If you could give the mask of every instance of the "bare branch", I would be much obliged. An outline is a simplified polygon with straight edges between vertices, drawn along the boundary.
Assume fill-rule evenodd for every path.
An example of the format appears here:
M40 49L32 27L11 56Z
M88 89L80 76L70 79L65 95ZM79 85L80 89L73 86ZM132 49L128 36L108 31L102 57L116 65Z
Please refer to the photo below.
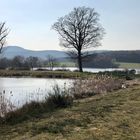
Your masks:
M99 15L93 8L79 7L78 8L74 8L74 10L67 15L58 19L58 20L52 27L53 29L57 31L60 36L61 44L66 48L71 49L73 50L69 50L68 55L69 53L71 57L74 58L78 59L79 69L81 72L82 70L82 61L83 55L85 58L87 54L88 57L88 53L86 53L82 54L82 50L86 50L88 52L89 47L90 48L93 48L101 45L100 42L100 41L103 37L104 33L104 29L103 28L99 23Z
M5 27L6 22L5 24L5 22L1 22L0 25L0 53L2 53L2 50L6 42L6 40L8 33L8 28Z

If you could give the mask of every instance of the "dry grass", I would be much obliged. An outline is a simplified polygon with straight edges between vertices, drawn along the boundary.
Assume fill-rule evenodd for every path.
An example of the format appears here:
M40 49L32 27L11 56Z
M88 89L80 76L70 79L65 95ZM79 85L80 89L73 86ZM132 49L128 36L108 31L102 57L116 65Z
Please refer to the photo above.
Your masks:
M73 94L76 99L81 98L83 98L91 96L98 94L100 94L110 92L116 90L121 89L124 82L124 80L115 78L108 76L96 76L98 77L84 79L80 79L76 80L73 84L72 91Z
M6 95L5 91L4 91L0 93L0 117L4 117L7 113L14 110L15 108L15 106L11 103L10 99L11 98L7 99L5 93ZM11 96L13 96L12 93L11 94L10 92Z

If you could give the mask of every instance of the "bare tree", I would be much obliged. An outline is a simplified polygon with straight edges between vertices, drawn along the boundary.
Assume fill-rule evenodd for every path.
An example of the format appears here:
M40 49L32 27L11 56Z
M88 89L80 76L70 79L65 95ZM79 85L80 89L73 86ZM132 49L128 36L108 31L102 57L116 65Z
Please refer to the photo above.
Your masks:
M26 58L26 61L29 67L33 70L34 67L38 67L39 65L39 58L37 57L30 56Z
M100 41L102 38L104 33L104 29L103 28L99 23L99 14L96 12L95 12L94 8L78 7L79 8L74 8L74 10L67 15L58 19L58 20L52 27L53 29L57 31L60 36L60 44L66 48L70 49L69 50L69 55L73 58L77 59L80 73L81 72L83 71L82 66L82 60L91 53L89 53L89 48L97 47L97 46L101 45L100 42Z
M11 61L11 64L14 69L22 69L24 66L25 58L23 56L17 55L19 56L15 56Z
M49 55L47 57L47 64L51 71L52 69L53 71L54 66L56 66L56 60L53 56Z
M6 22L5 24L5 22L1 22L0 25L0 53L2 53L2 50L6 42L6 38L8 34L8 28L5 27Z

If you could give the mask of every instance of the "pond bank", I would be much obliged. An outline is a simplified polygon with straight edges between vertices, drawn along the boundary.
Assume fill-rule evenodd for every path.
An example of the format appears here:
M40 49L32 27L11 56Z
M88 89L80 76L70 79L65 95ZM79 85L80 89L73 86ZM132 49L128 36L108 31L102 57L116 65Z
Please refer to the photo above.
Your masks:
M38 71L22 70L0 70L0 77L30 77L45 78L69 78L74 79L72 78L84 77L82 78L89 76L94 76L95 74L89 72L85 72L81 73L79 72L63 71Z

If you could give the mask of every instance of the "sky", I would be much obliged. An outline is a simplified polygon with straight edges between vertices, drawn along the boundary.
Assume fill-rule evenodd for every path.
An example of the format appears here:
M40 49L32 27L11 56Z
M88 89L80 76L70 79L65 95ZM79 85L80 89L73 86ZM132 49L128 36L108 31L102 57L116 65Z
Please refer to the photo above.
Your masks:
M28 49L35 50L64 50L63 46L59 46L59 42L58 35L51 27L57 20L58 18L63 16L67 14L72 11L74 7L84 6L94 8L96 12L100 13L100 22L104 28L106 33L102 41L102 45L95 49L98 50L136 50L140 49L140 0L0 0L1 7L0 10L0 22L5 21L7 26L10 30L7 40L7 45L11 45L18 46Z

